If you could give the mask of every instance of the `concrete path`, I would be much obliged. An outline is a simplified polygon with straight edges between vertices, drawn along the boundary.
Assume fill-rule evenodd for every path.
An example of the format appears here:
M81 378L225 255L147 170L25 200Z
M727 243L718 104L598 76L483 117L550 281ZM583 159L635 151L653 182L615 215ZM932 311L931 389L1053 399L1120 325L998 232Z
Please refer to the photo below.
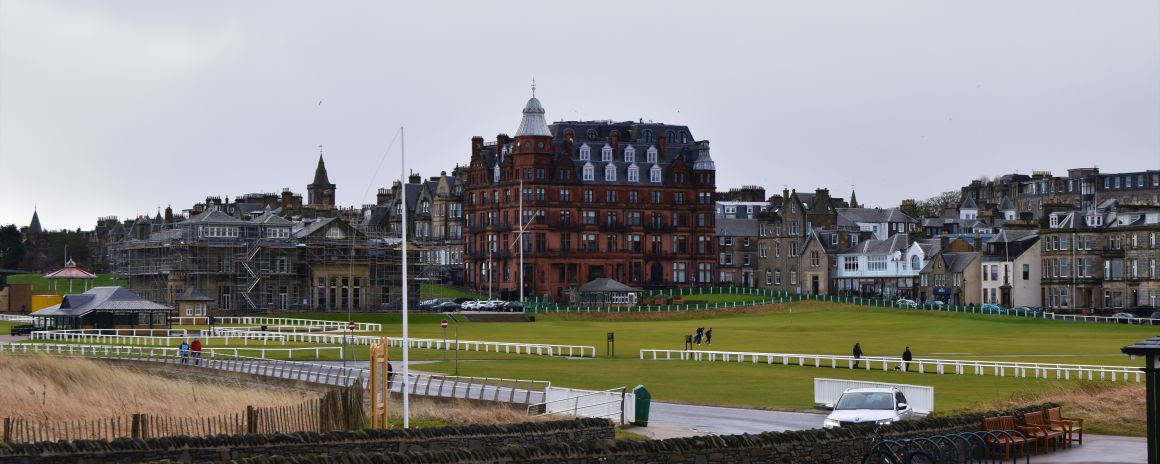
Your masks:
M1147 445L1145 437L1129 437L1098 435L1084 435L1084 444L1039 456L1032 456L1031 463L1039 464L1147 464Z

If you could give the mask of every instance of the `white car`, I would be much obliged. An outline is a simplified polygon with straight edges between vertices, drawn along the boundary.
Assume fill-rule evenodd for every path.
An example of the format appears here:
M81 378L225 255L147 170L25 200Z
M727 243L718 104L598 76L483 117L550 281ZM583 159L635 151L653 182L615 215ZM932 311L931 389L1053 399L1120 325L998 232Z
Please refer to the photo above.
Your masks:
M495 311L502 310L506 302L499 300L490 300L482 302L484 306L479 309L485 309L491 311Z
M908 308L916 308L919 306L917 302L909 299L898 299L895 303L897 307Z
M827 429L860 424L875 424L884 425L909 418L915 413L900 390L892 388L854 388L845 390L836 404L826 404L827 409L832 409L831 414L824 420L823 427Z
M467 300L461 303L461 310L477 310L482 309L478 306L480 306L480 302L475 300Z

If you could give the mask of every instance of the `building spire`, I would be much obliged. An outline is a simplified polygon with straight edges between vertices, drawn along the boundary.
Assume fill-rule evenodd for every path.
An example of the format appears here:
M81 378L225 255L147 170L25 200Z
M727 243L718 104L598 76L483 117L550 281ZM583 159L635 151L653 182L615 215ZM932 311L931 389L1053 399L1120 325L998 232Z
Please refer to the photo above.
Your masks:
M535 95L536 85L534 77L533 76L531 83L531 85L532 97L535 98Z
M29 228L29 232L34 234L38 234L43 232L43 231L38 215L38 211L36 206L34 204L34 214L31 221Z
M859 206L856 197L856 192L854 186L853 184L850 198L850 207L853 208L859 208Z

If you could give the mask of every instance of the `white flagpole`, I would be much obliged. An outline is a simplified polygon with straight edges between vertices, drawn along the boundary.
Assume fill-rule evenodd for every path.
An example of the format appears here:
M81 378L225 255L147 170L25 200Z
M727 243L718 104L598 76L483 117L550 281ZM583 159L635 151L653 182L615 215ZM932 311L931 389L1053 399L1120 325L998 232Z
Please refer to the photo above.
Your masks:
M401 259L402 267L402 322L403 352L403 381L402 385L403 395L403 429L409 428L409 363L408 298L407 220L406 187L407 174L405 168L405 139L404 128L400 126L401 166L401 223L402 255Z

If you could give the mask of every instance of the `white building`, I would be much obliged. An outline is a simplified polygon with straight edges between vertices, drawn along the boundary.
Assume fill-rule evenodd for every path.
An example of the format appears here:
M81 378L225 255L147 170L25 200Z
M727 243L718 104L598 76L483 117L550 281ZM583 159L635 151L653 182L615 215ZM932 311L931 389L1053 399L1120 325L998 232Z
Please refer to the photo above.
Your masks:
M1040 285L1041 271L1040 246L1036 246L1039 238L1036 230L1012 230L1002 229L999 233L986 242L984 254L981 261L981 303L1001 304L1008 307L1029 306L1037 307L1042 306Z

